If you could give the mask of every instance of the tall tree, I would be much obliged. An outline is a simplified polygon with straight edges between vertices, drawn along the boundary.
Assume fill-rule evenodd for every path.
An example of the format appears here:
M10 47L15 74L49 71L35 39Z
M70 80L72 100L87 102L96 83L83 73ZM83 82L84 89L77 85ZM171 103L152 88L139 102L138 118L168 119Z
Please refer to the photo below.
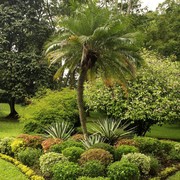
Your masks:
M51 32L51 28L48 23L46 19L46 14L47 16L45 5L43 0L1 0L0 3L0 65L1 63L0 70L1 74L0 81L1 89L5 90L10 106L11 111L10 116L12 117L16 117L17 113L14 106L15 100L18 96L20 98L32 92L34 92L33 87L36 87L32 84L37 82L37 73L32 73L38 70L40 74L43 62L40 62L40 55L42 51L42 46L44 42Z
M135 71L135 64L141 61L140 60L138 55L139 45L140 44L137 40L137 33L130 33L127 22L123 18L115 17L106 9L100 8L91 3L86 7L81 7L73 17L66 18L61 18L58 27L59 31L46 46L46 56L52 63L58 61L58 60L63 62L63 66L59 69L55 75L55 77L62 76L66 70L79 72L77 89L78 97L78 105L81 124L85 138L87 137L86 119L83 100L84 84L88 77L92 78L100 75L106 84L110 86L117 82L126 85L126 75L133 76Z

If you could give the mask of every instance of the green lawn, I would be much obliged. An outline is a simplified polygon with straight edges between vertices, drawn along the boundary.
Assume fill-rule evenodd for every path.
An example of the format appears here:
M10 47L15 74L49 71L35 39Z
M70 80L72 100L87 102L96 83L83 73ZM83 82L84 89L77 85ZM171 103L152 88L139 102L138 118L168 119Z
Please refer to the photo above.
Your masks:
M16 136L22 133L22 131L24 124L23 122L13 121L15 120L10 120L5 118L9 113L9 108L8 104L2 103L0 103L0 138L12 136ZM23 112L24 107L20 106L21 105L16 105L17 112L21 115Z
M146 136L159 138L162 139L169 139L173 140L180 141L180 125L178 122L177 124L173 124L173 125L166 124L162 126L155 125L152 127L151 131L146 134Z
M3 180L28 180L28 178L17 169L14 165L10 163L5 161L5 160L0 159L0 179Z
M167 180L180 180L180 171L178 171L178 172L168 178Z

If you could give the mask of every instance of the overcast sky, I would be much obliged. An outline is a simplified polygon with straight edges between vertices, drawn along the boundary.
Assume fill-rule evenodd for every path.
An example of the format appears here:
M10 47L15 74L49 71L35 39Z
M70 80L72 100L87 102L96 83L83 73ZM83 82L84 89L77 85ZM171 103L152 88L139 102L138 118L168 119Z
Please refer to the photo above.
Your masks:
M142 4L143 2L143 7L148 6L148 9L151 10L155 10L159 3L161 3L165 1L166 0L141 0Z

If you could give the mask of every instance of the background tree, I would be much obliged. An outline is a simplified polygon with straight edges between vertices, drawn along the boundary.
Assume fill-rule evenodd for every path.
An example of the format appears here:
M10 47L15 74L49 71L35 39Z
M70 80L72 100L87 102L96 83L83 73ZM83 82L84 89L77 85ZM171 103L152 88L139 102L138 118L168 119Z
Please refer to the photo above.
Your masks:
M17 0L2 0L0 3L0 62L1 65L0 68L1 75L0 80L1 89L6 91L6 96L8 99L11 109L10 117L16 117L17 113L14 107L14 103L16 98L21 98L35 91L33 83L39 82L40 76L34 76L40 73L45 73L41 69L43 65L40 55L42 51L42 46L44 42L51 32L51 28L47 20L47 15L45 5L43 0L23 0L25 1Z
M59 69L55 75L56 78L63 75L64 71L68 69L70 72L75 71L79 73L77 90L78 92L78 105L81 125L83 130L83 133L85 137L87 136L86 119L84 108L83 96L84 88L84 84L87 79L88 75L93 78L96 73L110 86L117 82L125 85L126 81L126 75L133 76L134 74L135 64L141 61L136 60L139 59L138 52L139 48L138 46L140 43L136 41L137 33L130 33L130 29L128 29L128 24L125 18L121 17L115 17L106 9L98 7L91 3L87 7L83 7L78 11L76 13L73 17L65 18L61 18L58 28L59 28L59 31L52 39L47 45L46 55L49 60L53 63L59 60L63 62L63 66Z
M142 56L145 59L146 65L140 69L137 73L137 78L133 81L128 81L128 96L125 95L121 87L117 86L113 88L108 88L103 85L102 81L98 81L92 85L88 83L85 87L85 96L86 102L90 109L96 111L101 111L106 112L107 116L126 121L130 121L134 127L136 125L136 133L139 135L144 135L150 128L153 124L174 123L179 121L179 114L180 110L178 106L180 98L179 93L180 85L178 77L179 71L179 62L172 62L168 59L161 59L156 55L149 52L144 52Z

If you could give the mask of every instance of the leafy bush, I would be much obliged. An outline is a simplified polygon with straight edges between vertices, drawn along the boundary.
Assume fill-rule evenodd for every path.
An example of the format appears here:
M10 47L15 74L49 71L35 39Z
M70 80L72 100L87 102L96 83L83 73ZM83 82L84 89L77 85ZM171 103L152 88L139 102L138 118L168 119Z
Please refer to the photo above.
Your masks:
M19 153L17 152L25 148L25 144L23 140L19 139L14 139L14 141L12 141L10 147L11 145L12 152L15 154Z
M117 147L121 145L127 145L136 146L136 143L134 139L130 139L122 138L124 139L120 139L115 142L115 147Z
M50 151L54 152L61 153L62 151L63 150L70 147L79 147L83 149L84 149L84 147L81 142L74 141L72 140L69 140L65 141L60 144L53 145L50 149Z
M82 173L80 173L84 176L93 177L104 176L105 174L105 166L101 164L102 163L96 160L92 160L94 161L89 161L84 164L83 165L81 171L82 169Z
M84 139L84 138L83 134L74 134L74 135L70 137L70 139L76 141L80 141Z
M43 133L44 131L43 127L45 126L43 125L39 122L37 122L32 120L32 121L25 123L24 127L23 128L23 132L26 133L33 133L31 132L38 133Z
M96 148L100 149L98 148L103 149L109 152L114 156L115 152L115 151L114 147L106 143L101 142L96 144L95 144L90 147L92 149Z
M149 173L150 169L150 164L151 158L143 154L139 153L128 153L130 154L123 155L121 160L123 161L124 160L126 161L127 160L132 163L133 163L138 166L139 169L141 173L147 175Z
M42 133L43 126L46 126L56 122L60 122L65 121L72 123L72 125L79 123L79 119L77 103L76 98L76 92L67 88L61 91L48 91L46 95L40 98L34 99L32 99L32 104L28 106L25 110L25 112L27 111L22 119L30 121L28 122L30 123L25 125L26 133L41 131Z
M87 149L91 147L92 145L102 142L106 141L105 140L100 134L93 134L89 136L85 139L81 140L81 142L82 142L84 147Z
M76 180L80 174L81 171L79 166L77 166L79 165L72 162L68 162L68 161L66 162L62 162L56 163L52 169L53 175L53 179L56 180Z
M38 148L42 148L41 144L44 139L42 136L34 135L24 134L22 134L17 137L20 138L25 142L26 146L31 147Z
M170 152L169 157L171 158L169 159L176 160L180 160L180 143L176 143Z
M79 159L79 163L82 164L86 163L88 161L92 160L96 160L100 161L103 165L107 165L111 163L113 161L113 157L109 152L102 149L90 149L86 151L82 154L81 153L81 158Z
M39 163L38 161L40 156L41 156L42 152L40 149L37 149L28 147L28 148L25 149L18 152L17 155L17 159L19 160L24 164L28 166L32 166Z
M60 122L52 124L46 128L45 129L46 133L47 133L53 138L59 138L65 140L67 140L70 136L74 130L72 127L72 125L68 122L63 121L61 122Z
M139 180L140 175L138 167L134 164L129 162L123 161L118 161L113 163L108 167L108 171L107 173L111 180Z
M62 154L51 152L44 154L41 156L40 157L40 169L45 176L51 176L52 174L52 168L54 164L60 161L62 162L67 161L67 158L62 155Z
M14 138L10 137L6 137L2 139L0 139L0 153L7 154L8 155L12 155L13 153L11 148L11 144L13 140L14 142Z
M133 132L132 130L127 130L129 131L124 130L129 126L129 123L121 123L123 122L119 120L119 121L111 119L103 119L99 120L96 120L91 127L92 131L99 134L103 137L109 142L111 143L115 141L118 137L122 137L127 135Z
M158 159L152 156L150 156L151 160L150 158L150 170L149 174L152 175L157 175L157 174L159 170L161 165L159 163Z
M101 177L96 177L94 178L82 176L83 177L80 177L76 180L111 180L109 178Z
M63 155L68 158L68 160L73 162L77 162L77 161L80 157L80 156L85 150L79 147L69 147L65 149L62 151L62 153Z
M135 142L136 142L138 147L140 151L140 152L144 153L148 153L156 155L156 154L160 153L161 145L160 141L154 138L144 137L137 137L136 139L135 137Z
M126 145L122 145L118 147L117 147L115 151L115 158L116 160L120 160L122 156L122 155L126 154L131 153L139 152L138 148L133 146Z
M51 146L53 146L55 144L59 144L63 142L61 139L55 138L49 138L45 140L44 140L41 145L42 145L42 147L45 153L46 152L47 152Z

